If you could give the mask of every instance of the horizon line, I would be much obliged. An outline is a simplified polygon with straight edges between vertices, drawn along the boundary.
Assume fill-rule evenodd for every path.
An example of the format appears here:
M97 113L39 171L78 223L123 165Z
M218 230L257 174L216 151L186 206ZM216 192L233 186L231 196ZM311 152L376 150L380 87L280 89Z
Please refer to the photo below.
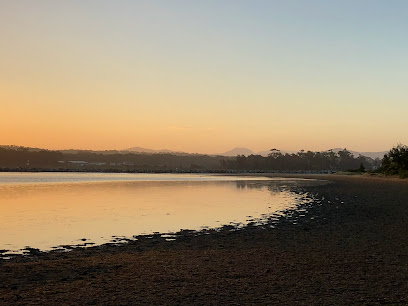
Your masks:
M29 146L17 145L0 144L0 147L18 147L32 149L36 149L52 151L66 151L70 150L81 151L127 151L135 147L146 150L157 151L151 153L158 153L166 151L171 151L167 153L201 154L204 155L221 155L227 153L236 149L250 150L253 154L257 154L263 152L272 150L273 149L265 150L255 151L249 148L240 146L227 150L223 152L212 153L190 152L178 150L169 149L165 148L161 149L155 149L143 147L136 146L123 149L94 149L76 148L52 149L44 147L33 147ZM332 150L339 149L356 152L369 153L380 153L389 151L390 149L376 151L358 150L354 150L346 147L338 146L329 149L323 150L299 149L300 150L286 149L277 149L278 151L283 152L295 152L297 153L302 151L309 152L326 152ZM144 153L142 151L133 151L137 152Z

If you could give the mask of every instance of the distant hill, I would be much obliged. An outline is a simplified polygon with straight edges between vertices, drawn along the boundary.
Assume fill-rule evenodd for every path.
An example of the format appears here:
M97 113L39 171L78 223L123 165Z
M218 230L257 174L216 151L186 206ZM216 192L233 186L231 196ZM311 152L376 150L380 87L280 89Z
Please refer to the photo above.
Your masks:
M227 156L232 156L243 155L247 156L255 153L251 150L246 148L242 148L236 147L238 148L235 148L226 152L218 154L216 155Z
M385 156L384 155L388 153L390 151L383 151L381 152L360 152L359 154L363 155L364 156L370 157L374 159L378 158L381 159Z
M374 152L360 152L351 150L347 150L351 153L356 157L357 157L360 155L361 155L375 159L377 158L382 159L387 152L388 154L388 151ZM331 150L336 153L337 153L342 150L344 150L344 148L335 148Z
M180 152L166 149L155 150L146 148L138 147L132 147L124 150L123 151L135 152L142 153L154 154L159 153L163 153L180 154L184 154L184 152Z
M33 148L21 146L11 145L0 145L0 149L1 148L9 150L27 150L31 152L35 152L47 150L48 149Z
M98 153L106 155L115 154L139 153L152 154L166 153L170 154L187 156L188 155L205 155L207 154L193 153L194 154L189 153L181 152L165 149L157 150L139 147L132 147L127 149L121 150L80 150L76 149L60 150L56 150L58 151L67 154L86 153L84 152L93 153ZM238 155L243 155L248 156L252 154L256 155L267 156L270 152L270 150L255 152L247 148L237 147L226 152L217 154L209 154L214 155L230 157L234 157ZM377 158L382 159L388 151L372 152L360 152L351 150L347 150L357 157L361 155L375 159ZM20 146L10 145L0 145L0 149L1 148L12 150L27 150L31 152L35 152L44 150L48 149L33 148ZM285 150L279 150L283 154L290 154L297 153L297 151ZM345 148L333 148L332 151L337 153Z

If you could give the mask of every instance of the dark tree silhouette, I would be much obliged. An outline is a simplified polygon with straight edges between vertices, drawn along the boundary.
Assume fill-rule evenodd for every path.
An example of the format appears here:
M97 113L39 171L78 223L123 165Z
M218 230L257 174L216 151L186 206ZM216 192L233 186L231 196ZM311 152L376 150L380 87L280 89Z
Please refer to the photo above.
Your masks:
M349 151L345 149L335 153L333 151L319 152L306 151L302 150L295 154L282 154L278 149L272 149L266 158L259 155L251 155L247 156L241 155L237 156L235 160L226 160L222 163L225 169L245 170L255 170L290 171L319 171L323 170L330 171L336 171L352 169L358 169L362 164L365 169L373 169L375 162L373 159L363 156L354 157Z
M381 169L384 173L393 175L397 174L404 177L408 177L408 146L399 144L393 148L386 154L382 160L382 164Z

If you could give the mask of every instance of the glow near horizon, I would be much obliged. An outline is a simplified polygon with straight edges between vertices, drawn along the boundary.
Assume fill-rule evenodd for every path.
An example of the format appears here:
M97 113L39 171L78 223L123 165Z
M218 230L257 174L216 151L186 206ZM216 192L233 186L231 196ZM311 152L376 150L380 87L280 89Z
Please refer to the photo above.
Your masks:
M226 151L234 147L248 147L256 152L274 147L284 150L323 150L339 146L361 151L385 151L399 142L408 144L408 93L405 82L408 78L408 41L404 39L408 28L408 3L403 1L123 1L2 1L0 5L0 97L2 116L0 123L0 143L49 148L120 149L136 146L158 149L166 148L180 151L210 153Z

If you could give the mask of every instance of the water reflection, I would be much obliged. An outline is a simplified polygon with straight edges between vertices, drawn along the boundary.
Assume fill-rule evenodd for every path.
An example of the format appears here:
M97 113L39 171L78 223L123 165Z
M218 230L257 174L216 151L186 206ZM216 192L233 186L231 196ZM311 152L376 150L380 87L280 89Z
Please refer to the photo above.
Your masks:
M27 246L48 250L55 246L68 244L89 243L99 244L109 242L113 236L125 237L156 232L175 232L181 229L193 229L198 230L204 227L218 227L228 223L243 224L260 217L295 205L298 200L295 195L287 190L288 184L301 184L296 181L255 181L167 180L165 181L129 181L27 184L0 184L0 249L19 250Z
M271 182L267 184L265 182L261 182L241 181L237 181L236 184L236 188L241 190L244 189L253 189L262 190L266 188L268 191L278 193L282 191L282 187L284 188L287 186L282 184L281 182L277 183L278 182L271 183Z
M265 188L271 192L275 192L277 193L289 190L290 188L302 186L310 186L320 184L326 184L326 181L313 180L299 179L279 179L277 180L271 180L267 182L263 181L250 180L246 181L245 180L241 181L236 181L235 183L237 189L263 189Z

